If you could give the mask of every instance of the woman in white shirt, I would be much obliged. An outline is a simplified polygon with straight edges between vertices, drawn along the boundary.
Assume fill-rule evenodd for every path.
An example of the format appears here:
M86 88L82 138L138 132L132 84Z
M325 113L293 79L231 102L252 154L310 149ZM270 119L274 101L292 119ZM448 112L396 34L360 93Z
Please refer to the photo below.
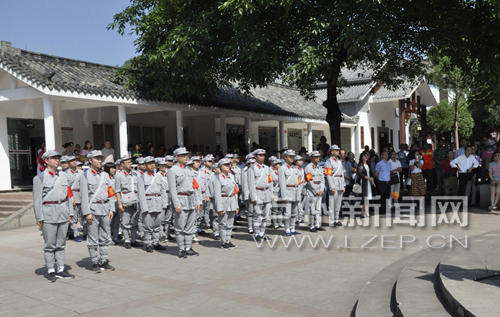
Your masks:
M422 173L422 165L425 163L422 159L421 153L419 151L415 151L415 159L410 160L409 164L410 168L412 184L411 185L411 192L412 196L425 196L426 192L426 188L424 179Z
M369 200L372 199L372 190L375 186L374 179L371 175L371 171L369 166L368 157L369 153L365 151L365 152L361 153L357 169L356 178L356 183L361 185L362 189L362 193L363 217L369 217Z
M396 207L398 204L400 193L400 178L402 171L402 167L401 163L398 159L397 155L395 151L390 152L390 157L391 159L389 161L391 165L391 181L390 179L391 187L391 195L388 202L388 208L390 208L392 204L393 200L394 202ZM396 181L396 177L393 175L397 175L397 183Z

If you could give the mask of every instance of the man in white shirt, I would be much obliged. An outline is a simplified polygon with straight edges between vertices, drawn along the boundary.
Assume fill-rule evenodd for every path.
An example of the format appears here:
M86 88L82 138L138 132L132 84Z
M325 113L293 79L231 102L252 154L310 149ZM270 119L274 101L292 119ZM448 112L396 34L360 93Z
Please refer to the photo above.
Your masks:
M111 148L111 143L110 141L106 141L102 150L102 153L104 157L103 164L110 162L113 163L115 162L114 156L115 152L113 148Z
M476 159L472 154L472 146L467 146L465 150L465 154L459 156L450 162L450 166L458 169L459 181L459 195L463 195L467 192L467 188L471 186L471 181L473 177L472 171L479 166L479 162Z

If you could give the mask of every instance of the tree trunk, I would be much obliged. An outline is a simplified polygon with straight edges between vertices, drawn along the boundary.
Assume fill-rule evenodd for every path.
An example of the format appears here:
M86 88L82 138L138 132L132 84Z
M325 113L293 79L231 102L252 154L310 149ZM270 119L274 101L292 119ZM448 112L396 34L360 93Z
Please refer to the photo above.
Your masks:
M458 103L459 105L458 97L456 97L455 100L455 111L454 126L454 130L455 146L457 151L459 148L459 131L458 133L459 125L458 120L459 108Z
M340 110L337 98L337 91L338 79L340 75L341 71L340 62L338 62L333 64L332 70L329 78L327 81L327 98L322 105L327 109L327 115L326 120L329 125L330 131L331 145L335 144L342 147L341 140L341 129L340 127L342 119L342 114Z

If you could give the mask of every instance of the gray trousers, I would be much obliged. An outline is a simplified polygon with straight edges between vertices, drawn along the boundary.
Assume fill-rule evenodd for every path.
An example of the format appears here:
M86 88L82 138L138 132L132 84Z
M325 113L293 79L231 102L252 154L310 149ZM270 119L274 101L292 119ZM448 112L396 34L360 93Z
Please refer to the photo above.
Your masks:
M111 222L111 235L113 240L118 240L119 235L119 231L121 222L121 217L122 213L118 211L119 210L117 206L115 206L115 210L116 210L119 212L115 212L113 218Z
M178 244L179 249L184 250L190 249L192 245L192 240L196 231L196 210L183 210L179 213L175 212L174 215L174 226L176 235L176 239Z
M79 235L78 230L78 224L79 218L83 226L84 221L81 214L81 204L76 204L74 207L74 213L75 215L69 225L71 231L76 238Z
M210 225L210 207L211 203L204 200L203 201L199 211L197 214L196 228L199 230L202 230L204 226L209 227Z
M320 228L322 224L322 216L321 212L322 202L322 197L318 196L313 196L315 197L307 197L307 206L309 213L309 227L312 228L317 227L315 228Z
M218 215L212 208L209 212L209 215L211 227L215 236L218 236L219 234L219 222Z
M161 229L161 212L146 212L142 214L144 226L144 242L146 246L157 245L159 244L160 233Z
M254 229L255 234L258 234L262 236L265 234L266 225L267 221L267 218L270 213L271 209L271 202L265 202L267 203L263 203L254 205L254 215L253 219Z
M288 230L294 231L298 213L299 205L300 201L289 201L286 203L284 203L285 212L284 215L285 231L290 231Z
M94 215L94 219L92 223L88 225L88 230L87 241L89 252L90 257L93 264L99 264L104 262L108 260L108 253L109 245L111 241L110 230L110 220L108 215Z
M219 229L221 240L224 244L230 241L233 228L235 215L235 211L227 211L222 214L222 216L219 216Z
M248 225L248 229L249 231L253 231L254 223L253 224L254 212L254 206L251 201L246 201L246 212Z
M124 206L124 210L121 214L121 223L124 240L127 243L136 242L138 228L139 212L137 209L137 203L129 206Z
M329 216L329 224L331 225L334 223L339 221L339 217L342 201L343 196L342 195L342 190L337 190L336 189L335 194L333 194L329 192L329 202L328 206Z
M271 207L271 220L275 227L278 226L283 223L283 207L279 206L275 206L277 207Z
M43 223L42 232L44 240L44 253L45 263L49 273L54 271L54 266L57 265L57 270L61 272L64 268L65 251L66 239L68 228L68 222L64 222L62 223Z
M162 232L167 236L171 235L170 234L170 229L172 224L173 218L173 205L168 205L168 207L163 210L161 223L162 225Z

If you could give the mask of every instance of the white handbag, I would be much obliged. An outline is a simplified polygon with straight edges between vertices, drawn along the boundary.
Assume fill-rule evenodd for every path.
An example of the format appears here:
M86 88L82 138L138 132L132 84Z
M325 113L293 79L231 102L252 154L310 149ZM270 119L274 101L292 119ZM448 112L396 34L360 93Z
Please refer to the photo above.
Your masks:
M360 184L356 183L353 185L352 192L356 194L361 194L362 192L362 188Z

